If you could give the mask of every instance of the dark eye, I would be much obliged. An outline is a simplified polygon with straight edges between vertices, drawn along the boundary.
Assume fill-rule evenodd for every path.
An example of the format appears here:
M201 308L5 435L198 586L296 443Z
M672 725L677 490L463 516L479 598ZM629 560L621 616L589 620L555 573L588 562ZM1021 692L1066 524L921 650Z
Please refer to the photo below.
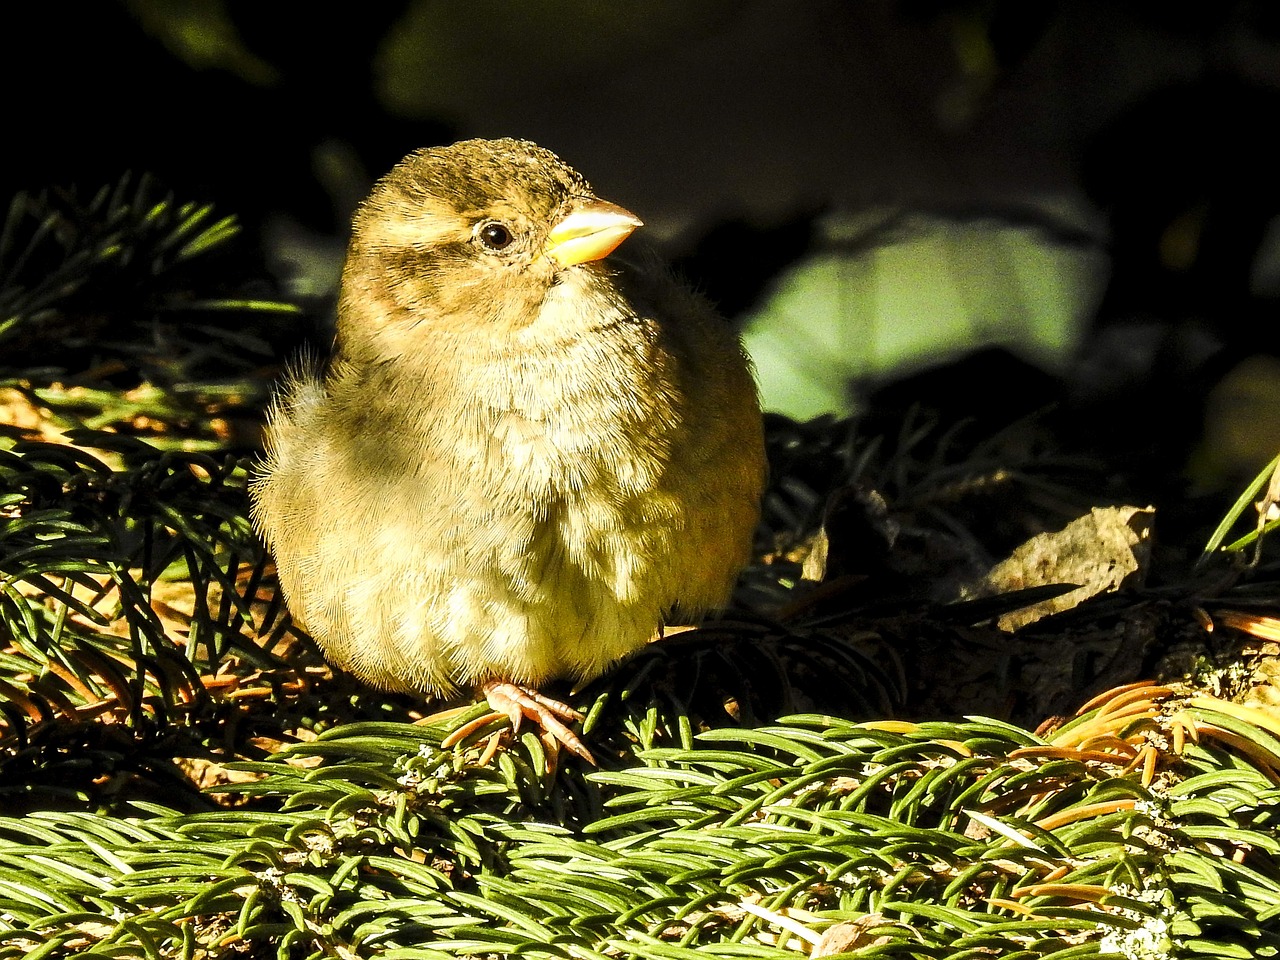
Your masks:
M511 230L505 225L499 222L492 221L484 224L478 229L478 237L485 246L492 250L501 250L509 246L514 239Z

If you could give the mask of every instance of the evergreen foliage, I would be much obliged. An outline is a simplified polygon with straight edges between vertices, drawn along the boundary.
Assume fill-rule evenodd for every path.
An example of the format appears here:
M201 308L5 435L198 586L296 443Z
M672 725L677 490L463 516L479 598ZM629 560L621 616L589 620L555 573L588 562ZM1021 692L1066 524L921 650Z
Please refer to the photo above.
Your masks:
M51 811L0 823L0 900L9 928L0 956L230 956L234 955L436 957L511 954L557 957L792 956L837 924L866 924L854 955L865 957L1269 956L1280 948L1274 917L1280 899L1275 822L1280 743L1271 739L1263 766L1207 742L1188 746L1145 785L1109 739L1123 744L1134 710L1103 705L1047 740L993 721L925 724L854 723L807 715L766 727L705 731L687 748L642 749L625 768L587 775L577 795L554 795L532 761L537 738L481 767L473 750L441 750L442 726L352 723L241 769L257 778L227 789L253 802L211 812L181 814L139 801L129 818ZM1199 706L1184 713L1188 727L1239 726L1230 715ZM1141 703L1146 739L1171 723L1152 716L1149 691ZM1094 745L1072 744L1071 730L1092 727Z
M300 309L273 296L264 271L229 241L240 233L234 216L217 217L212 204L180 203L144 176L127 177L84 200L76 189L51 189L36 195L20 193L9 204L0 233L0 387L19 391L57 428L105 428L149 436L164 445L226 446L229 417L262 408L269 380L245 375L274 362L283 344L296 342L301 330Z
M809 953L911 958L1264 957L1280 952L1280 724L1270 712L1206 694L1189 683L1136 683L1099 696L1072 719L1035 733L995 720L886 721L912 694L903 636L935 644L1029 598L999 598L928 613L908 570L857 615L817 603L786 622L723 620L656 645L580 693L598 771L546 755L541 740L472 705L429 716L413 698L380 695L332 673L284 613L269 564L246 519L249 461L228 434L208 427L229 396L243 413L262 400L261 366L296 310L273 300L221 256L235 224L200 206L176 204L142 180L78 201L71 193L15 200L0 247L0 367L37 425L10 424L0 458L0 958L533 956L583 958L789 957ZM934 516L1007 458L996 448L969 449L966 475L941 439L932 458L914 457L933 427L905 427L895 452L855 454L845 424L770 424L775 473L760 550L776 554L750 578L755 597L799 576L799 529L837 516L811 475L862 476ZM957 558L969 533L956 521L947 526ZM1043 496L1051 487L1026 469L1023 484Z

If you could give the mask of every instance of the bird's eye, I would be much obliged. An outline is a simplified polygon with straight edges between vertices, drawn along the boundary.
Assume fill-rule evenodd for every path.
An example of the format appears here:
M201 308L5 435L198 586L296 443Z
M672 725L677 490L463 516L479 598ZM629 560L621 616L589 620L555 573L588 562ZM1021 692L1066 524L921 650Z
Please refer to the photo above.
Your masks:
M495 221L489 221L481 226L477 232L480 241L488 248L495 251L504 249L512 243L514 238L512 232L505 224Z

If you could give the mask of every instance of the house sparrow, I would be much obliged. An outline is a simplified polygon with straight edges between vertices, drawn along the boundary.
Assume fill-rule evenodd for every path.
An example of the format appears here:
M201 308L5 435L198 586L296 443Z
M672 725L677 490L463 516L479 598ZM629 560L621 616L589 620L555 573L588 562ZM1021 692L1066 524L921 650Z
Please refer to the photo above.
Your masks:
M288 605L334 663L377 687L446 697L473 687L517 726L525 716L574 753L592 759L567 722L581 716L536 689L553 678L591 679L659 634L668 617L691 617L723 604L748 557L765 473L761 416L751 368L734 333L709 305L662 270L603 260L642 222L627 210L596 198L585 180L550 152L527 141L474 140L413 152L379 182L357 212L342 277L335 353L323 374L301 371L286 379L269 413L266 459L252 484L253 520L274 554Z

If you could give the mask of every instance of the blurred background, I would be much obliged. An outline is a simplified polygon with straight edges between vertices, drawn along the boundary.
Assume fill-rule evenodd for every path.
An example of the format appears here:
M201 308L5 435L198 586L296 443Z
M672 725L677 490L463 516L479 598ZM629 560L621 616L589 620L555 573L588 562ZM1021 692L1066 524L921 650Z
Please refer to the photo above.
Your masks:
M371 183L411 149L467 137L524 136L552 149L589 178L599 194L641 214L653 241L740 326L757 364L767 407L797 419L854 413L899 397L947 412L1008 420L1049 406L1090 451L1182 473L1204 489L1252 475L1280 448L1280 362L1275 358L1280 281L1280 179L1272 133L1280 117L1280 7L1266 0L1219 3L824 0L785 5L758 0L654 0L641 4L538 0L509 4L415 0L345 7L339 16L316 4L119 0L75 6L27 5L5 14L9 50L0 61L8 125L0 178L5 195L73 184L91 192L128 171L148 171L179 198L210 202L238 217L270 285L308 306L306 336L323 344L350 214Z

